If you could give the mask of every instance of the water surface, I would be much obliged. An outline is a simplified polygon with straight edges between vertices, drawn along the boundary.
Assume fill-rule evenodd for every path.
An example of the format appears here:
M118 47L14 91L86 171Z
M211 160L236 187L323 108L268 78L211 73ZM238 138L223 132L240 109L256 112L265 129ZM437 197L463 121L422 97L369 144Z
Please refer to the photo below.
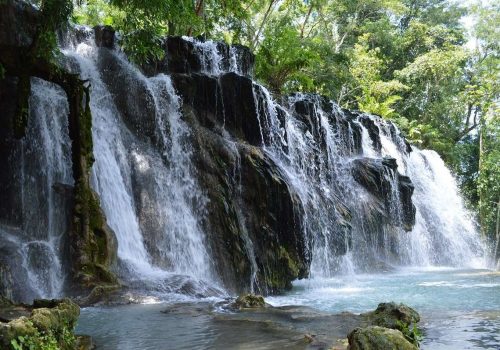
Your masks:
M486 270L460 270L444 268L424 270L407 269L392 273L349 276L327 279L316 279L296 282L292 291L283 296L267 297L266 301L275 306L302 305L321 311L332 313L346 311L361 313L375 309L379 302L388 301L404 302L418 310L422 317L420 325L424 334L422 349L500 349L500 274ZM166 302L157 304L83 309L77 331L92 335L99 349L255 349L308 348L303 339L304 333L321 334L326 331L320 327L322 316L314 315L299 316L269 313L256 315L244 314L234 319L222 309L206 307L216 302L199 300L188 304Z

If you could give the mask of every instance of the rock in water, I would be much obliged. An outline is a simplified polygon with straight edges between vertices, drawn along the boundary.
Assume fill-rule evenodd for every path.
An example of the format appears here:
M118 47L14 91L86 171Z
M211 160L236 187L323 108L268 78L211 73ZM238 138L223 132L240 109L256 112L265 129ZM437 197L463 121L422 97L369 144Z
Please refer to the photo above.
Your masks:
M377 326L370 326L365 328L357 328L351 332L348 336L349 345L348 350L417 350L417 347L405 339L404 335L400 331Z
M408 327L412 324L418 323L420 320L420 316L415 310L408 306L403 304L397 304L393 302L387 303L380 303L375 311L369 312L362 315L367 317L371 324L388 328L402 330L402 326Z
M259 295L250 294L246 294L238 297L233 304L234 309L255 308L261 308L266 306L266 304L263 297Z

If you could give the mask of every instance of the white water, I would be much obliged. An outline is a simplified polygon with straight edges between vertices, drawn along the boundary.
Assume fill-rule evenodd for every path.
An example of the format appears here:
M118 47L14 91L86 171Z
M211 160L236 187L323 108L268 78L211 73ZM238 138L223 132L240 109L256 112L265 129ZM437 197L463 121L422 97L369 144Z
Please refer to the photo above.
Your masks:
M304 234L312 241L311 277L330 277L340 272L351 273L362 270L371 262L358 258L364 251L375 250L375 255L387 263L417 266L444 265L463 267L484 267L484 249L479 239L472 215L466 210L453 177L436 152L421 151L414 147L410 154L406 154L406 145L395 128L397 135L391 136L390 125L375 117L370 117L379 128L382 147L381 154L376 151L365 127L359 121L354 121L361 129L362 155L370 158L388 156L396 159L398 172L411 178L415 187L413 201L417 209L415 228L410 232L405 232L400 228L402 217L398 186L398 176L391 171L387 176L391 182L390 214L397 226L383 226L383 248L370 246L370 236L374 235L373 229L367 221L366 208L372 205L370 197L363 188L353 180L351 173L351 160L360 157L353 152L354 142L350 124L347 134L342 132L337 118L345 118L341 110L333 104L333 118L323 111L319 100L314 100L309 123L313 125L305 125L293 116L293 105L307 100L308 96L298 95L289 100L290 106L285 115L285 127L281 127L277 115L278 106L264 87L256 86L255 96L257 108L264 102L264 112L259 117L264 148L289 177L289 181L299 195L306 209ZM348 243L348 236L339 231L339 215L332 210L340 198L351 209L352 221L352 243ZM346 239L347 253L342 257L336 254L332 246L339 243L342 239ZM397 260L391 257L397 253Z
M382 150L376 150L367 130L359 120L349 120L335 103L326 103L317 97L298 94L289 98L284 107L277 104L268 90L254 83L254 93L263 150L287 177L287 182L299 198L303 209L303 233L311 250L311 278L328 278L341 274L351 275L371 269L375 259L385 267L402 265L419 266L444 265L462 267L483 267L483 250L472 218L463 205L454 178L436 153L415 149L409 155L398 131L391 132L391 125L375 117L369 117L378 126ZM191 132L181 113L182 103L167 75L146 78L118 52L109 52L133 81L143 86L153 107L154 135L149 143L140 139L127 127L98 65L100 53L90 40L64 52L77 62L83 79L90 79L95 162L92 173L93 186L98 194L109 225L117 235L121 274L130 280L149 280L157 282L169 278L182 284L189 278L219 285L208 247L206 234L200 225L208 214L205 209L207 200L198 183L197 172L192 160ZM413 201L417 209L415 226L410 233L400 228L402 210L399 204L398 177L391 169L386 175L391 181L390 215L396 224L375 224L367 217L375 204L372 196L352 178L353 161L362 157L377 158L388 156L396 159L399 173L409 175L415 187ZM24 265L29 273L30 284L44 296L56 296L62 285L62 270L58 254L61 223L54 220L57 210L53 192L48 191L48 235L23 244ZM56 182L71 183L67 135L61 125L43 126L37 128L42 132L48 173L46 177L48 186ZM47 115L66 115L67 108L60 90L36 82L33 93L38 111L45 118L36 118L48 123ZM204 75L218 76L224 72L222 56L215 42L191 40L199 52ZM243 235L244 247L251 266L250 287L257 290L257 260L243 214L244 208L238 208L237 216ZM45 252L52 268L46 269L30 265L31 250ZM240 72L237 49L230 48L228 71ZM306 117L297 115L295 107L304 102L310 110ZM360 130L360 151L355 148L355 128ZM241 196L241 183L235 181L235 197ZM235 142L226 135L228 145ZM148 226L143 223L149 220L154 224ZM173 275L184 275L180 280Z
M165 241L164 246L168 248L162 251L169 260L174 262L174 271L196 277L201 278L213 279L210 259L206 248L205 235L200 226L200 221L205 214L205 205L207 200L199 187L195 174L195 170L191 160L193 150L189 142L190 132L186 123L182 120L180 99L176 94L170 78L165 75L161 74L148 80L155 101L157 130L164 146L163 157L168 160L169 165L168 170L161 166L157 170L156 177L160 215L166 218L165 227ZM169 126L168 135L167 131L166 122Z
M26 137L24 141L22 206L24 215L23 228L26 239L20 241L20 251L22 258L22 264L27 273L29 284L35 293L34 297L54 298L60 295L65 277L61 261L62 257L62 239L67 229L63 198L56 191L55 187L59 184L72 185L73 181L72 177L70 151L70 141L68 135L67 117L68 109L65 93L57 86L38 79L33 79L30 101L30 120Z
M66 52L78 62L82 78L91 80L91 107L93 118L93 132L95 161L92 174L93 185L98 194L109 225L116 234L118 242L118 256L126 279L155 281L156 287L164 291L170 290L169 286L160 287L161 281L173 279L173 283L182 284L188 282L186 278L174 277L179 274L215 282L204 236L200 226L206 200L197 183L191 159L192 150L189 141L189 128L182 119L179 99L168 76L160 75L153 78L146 78L138 70L128 63L123 55L113 52L114 57L132 77L144 85L152 98L155 116L155 126L160 152L155 151L151 146L141 145L125 126L111 94L103 80L97 67L99 58L98 49L87 41ZM155 252L148 251L144 237L150 233L142 229L138 211L149 213L161 232L160 237L152 237ZM134 194L133 183L137 177L146 181L149 185L141 190L140 204Z
M474 267L485 267L484 248L480 243L473 216L465 208L463 201L460 196L456 181L442 160L436 152L427 150L421 151L415 148L408 160L409 175L415 186L413 200L417 208L417 221L415 229L412 231L411 244L420 251L421 255L414 263Z
M218 76L223 73L232 72L242 75L242 70L240 66L240 60L239 53L236 47L232 46L229 48L228 65L227 69L224 66L224 58L218 49L218 44L216 41L208 40L201 41L191 37L183 36L183 39L192 43L197 51L201 62L201 72L211 76Z
M127 158L128 152L122 140L122 130L118 120L119 114L112 97L101 78L95 62L97 58L96 48L83 42L77 46L75 52L67 52L66 54L76 59L79 65L82 78L91 80L91 108L93 119L93 132L95 162L93 166L92 178L94 187L98 194L109 225L116 234L118 242L118 256L129 264L139 273L145 273L149 274L152 269L144 244L135 212L130 179L130 166Z

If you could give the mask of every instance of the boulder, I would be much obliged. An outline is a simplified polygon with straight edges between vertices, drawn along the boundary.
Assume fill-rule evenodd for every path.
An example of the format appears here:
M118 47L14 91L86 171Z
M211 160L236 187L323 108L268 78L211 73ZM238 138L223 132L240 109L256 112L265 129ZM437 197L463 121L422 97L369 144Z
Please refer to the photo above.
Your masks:
M74 337L72 333L78 319L80 311L79 307L69 299L64 299L60 300L36 300L32 307L26 307L26 310L32 310L29 316L22 316L14 319L8 322L0 322L0 347L5 349L10 348L12 341L22 342L22 339L28 339L37 348L43 348L46 342L55 341L63 349L72 349L74 344Z
M247 295L242 295L238 297L232 305L233 308L238 309L259 308L265 307L267 305L266 304L263 297L259 295L249 294L245 294Z
M403 326L407 328L411 325L420 322L420 317L417 311L410 307L404 304L399 304L392 302L387 303L380 303L376 310L363 314L373 325L389 328L402 330Z
M401 332L397 330L376 326L370 326L365 328L356 328L348 335L349 349L350 350L417 350L418 348L407 340Z

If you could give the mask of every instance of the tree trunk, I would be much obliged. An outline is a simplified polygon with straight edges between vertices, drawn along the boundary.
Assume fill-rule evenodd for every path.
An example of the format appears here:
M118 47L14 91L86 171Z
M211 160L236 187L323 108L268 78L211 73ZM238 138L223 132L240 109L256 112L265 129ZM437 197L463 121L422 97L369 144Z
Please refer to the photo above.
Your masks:
M276 0L271 0L269 6L267 10L256 34L254 38L251 43L250 47L252 51L254 51L257 45L258 39L260 35L271 12L274 4Z

